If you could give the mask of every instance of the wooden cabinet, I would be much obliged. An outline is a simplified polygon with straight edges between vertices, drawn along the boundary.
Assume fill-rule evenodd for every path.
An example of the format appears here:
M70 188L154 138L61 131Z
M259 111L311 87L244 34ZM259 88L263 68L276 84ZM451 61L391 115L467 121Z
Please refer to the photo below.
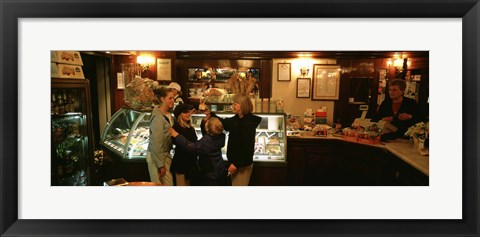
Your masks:
M405 186L428 185L429 177L404 162L399 158L391 154L383 148L333 139L307 139L290 137L287 142L288 146L287 150L288 164L287 168L288 176L288 185L297 186L308 186L312 185L319 186Z
M403 186L429 186L429 177L424 174L408 164L400 159L397 158L390 154L391 158L391 166L393 169L394 185Z
M288 185L340 185L341 181L339 165L340 160L336 152L336 148L332 140L323 140L319 142L315 140L300 139L288 138L287 157L290 157L287 167L288 171Z

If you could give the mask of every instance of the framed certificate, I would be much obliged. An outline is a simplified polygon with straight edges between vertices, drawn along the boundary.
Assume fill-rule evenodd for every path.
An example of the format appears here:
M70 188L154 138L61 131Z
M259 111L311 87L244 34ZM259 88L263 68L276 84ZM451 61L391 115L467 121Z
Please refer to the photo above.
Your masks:
M171 69L171 59L159 59L161 58L157 59L157 80L162 81L171 81L171 74L172 76Z
M277 81L291 81L291 63L278 63L277 66Z
M313 89L312 100L338 100L339 98L340 70L339 72L340 66L334 65L327 65L315 64L313 68Z
M297 78L297 84L296 97L299 98L310 98L310 83L311 79L309 78Z

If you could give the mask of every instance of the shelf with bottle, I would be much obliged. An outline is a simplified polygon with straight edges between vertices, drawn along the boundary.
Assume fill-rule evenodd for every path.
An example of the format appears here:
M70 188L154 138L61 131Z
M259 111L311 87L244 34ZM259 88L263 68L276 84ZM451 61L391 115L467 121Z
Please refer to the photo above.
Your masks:
M79 93L77 89L52 89L51 108L51 115L61 115L83 111L81 94Z
M86 138L80 135L79 127L74 124L69 125L63 124L54 124L52 135L52 154L55 158L52 161L54 167L52 171L54 173L55 179L51 181L55 185L66 186L83 186L87 185L86 170L86 165L84 162L86 161L87 155L84 148L87 144Z

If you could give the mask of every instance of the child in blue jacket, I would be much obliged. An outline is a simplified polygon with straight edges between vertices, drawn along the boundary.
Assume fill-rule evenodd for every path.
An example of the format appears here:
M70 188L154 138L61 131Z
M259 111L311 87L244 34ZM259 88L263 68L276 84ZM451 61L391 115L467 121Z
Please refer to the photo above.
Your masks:
M223 125L219 119L215 117L212 117L207 120L205 126L207 133L199 140L195 142L188 141L184 136L180 134L172 128L168 129L174 139L175 137L175 143L189 151L199 154L199 164L201 171L202 181L202 185L215 186L224 185L227 175L225 163L223 159L221 150L225 144L225 137Z

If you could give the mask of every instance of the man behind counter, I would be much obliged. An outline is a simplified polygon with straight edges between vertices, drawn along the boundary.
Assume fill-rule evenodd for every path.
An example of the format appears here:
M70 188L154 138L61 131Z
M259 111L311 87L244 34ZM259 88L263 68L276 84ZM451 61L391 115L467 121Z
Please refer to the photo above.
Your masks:
M384 100L378 109L377 114L373 117L372 121L377 121L382 120L388 122L384 129L388 132L382 135L382 141L385 141L403 137L408 128L417 122L418 108L417 102L415 100L403 96L406 86L405 81L400 79L393 79L388 83L388 88L390 99Z

